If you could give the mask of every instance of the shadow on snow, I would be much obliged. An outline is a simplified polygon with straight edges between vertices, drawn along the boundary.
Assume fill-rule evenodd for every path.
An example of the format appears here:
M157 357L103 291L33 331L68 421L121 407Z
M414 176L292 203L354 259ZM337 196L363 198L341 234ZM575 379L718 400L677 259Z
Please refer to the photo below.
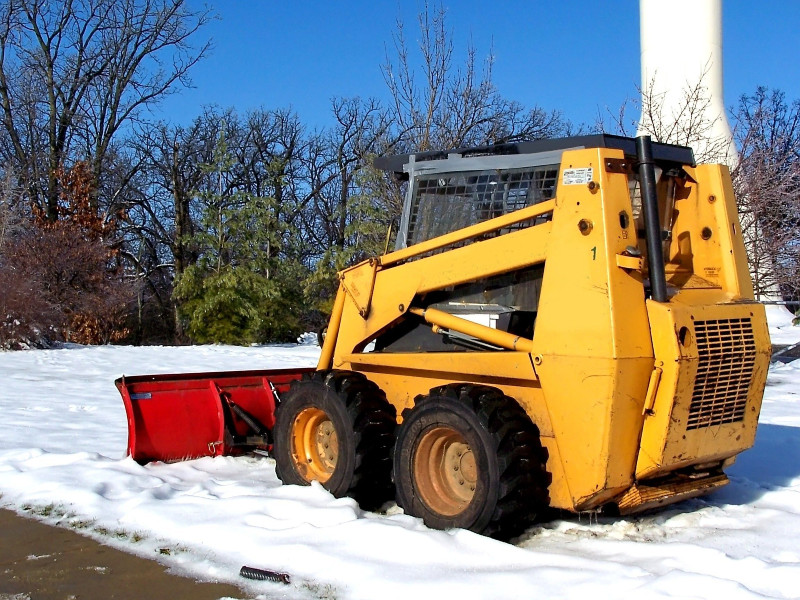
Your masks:
M759 424L754 447L739 455L735 464L726 470L731 482L726 486L704 497L688 500L672 505L646 511L640 514L626 517L618 517L610 515L579 515L560 513L546 515L543 521L527 531L516 543L524 547L535 538L539 529L552 529L561 521L597 523L602 526L608 526L621 521L629 521L645 525L649 523L660 523L678 514L688 514L710 506L739 505L753 504L769 492L800 485L800 428L770 424Z
M709 497L713 503L736 504L748 504L758 500L767 492L800 484L800 428L771 424L759 424L754 447L739 455L735 464L727 470L731 483Z

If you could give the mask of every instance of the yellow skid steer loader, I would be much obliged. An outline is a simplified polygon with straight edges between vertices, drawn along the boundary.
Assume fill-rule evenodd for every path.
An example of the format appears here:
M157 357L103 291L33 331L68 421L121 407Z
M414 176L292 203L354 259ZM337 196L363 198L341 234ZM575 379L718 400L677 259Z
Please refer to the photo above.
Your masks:
M395 497L401 508L435 528L461 527L500 537L514 536L547 507L575 511L606 509L628 514L707 493L727 483L723 469L753 443L771 351L763 307L755 302L728 168L722 165L695 165L691 149L634 138L597 135L381 158L375 165L409 181L396 250L344 270L317 369L306 373L259 371L234 374L136 377L118 381L130 418L129 451L138 460L171 459L268 447L275 458L279 477L290 485L319 481L336 496L351 495L369 509ZM176 446L165 453L148 437L146 453L137 450L137 438L166 425L176 430L204 429L189 453ZM193 419L208 425L194 429Z

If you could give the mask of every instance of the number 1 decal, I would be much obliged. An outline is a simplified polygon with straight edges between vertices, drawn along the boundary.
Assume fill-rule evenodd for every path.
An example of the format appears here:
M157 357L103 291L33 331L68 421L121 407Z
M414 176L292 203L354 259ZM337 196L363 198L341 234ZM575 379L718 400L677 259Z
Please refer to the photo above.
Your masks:
M591 249L591 250L593 254L593 260L596 260L597 252L597 248L596 246Z

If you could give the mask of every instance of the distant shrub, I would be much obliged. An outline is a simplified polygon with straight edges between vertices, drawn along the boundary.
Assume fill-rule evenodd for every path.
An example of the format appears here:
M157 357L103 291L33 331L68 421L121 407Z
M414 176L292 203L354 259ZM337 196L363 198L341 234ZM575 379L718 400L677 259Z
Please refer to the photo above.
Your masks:
M5 290L0 299L0 314L3 320L0 334L4 347L42 346L56 339L86 344L108 343L122 339L128 333L124 325L130 309L132 286L119 277L109 262L107 249L100 241L84 238L78 229L65 223L50 228L33 227L6 246L0 266L0 289Z
M0 344L6 348L21 348L47 345L53 341L61 340L87 344L107 343L121 340L129 333L126 323L135 293L133 284L126 281L116 260L117 251L104 240L114 238L115 221L99 217L91 202L92 181L85 165L80 163L68 171L59 170L59 177L64 187L59 219L51 222L38 213L18 225L13 235L4 240L0 253Z

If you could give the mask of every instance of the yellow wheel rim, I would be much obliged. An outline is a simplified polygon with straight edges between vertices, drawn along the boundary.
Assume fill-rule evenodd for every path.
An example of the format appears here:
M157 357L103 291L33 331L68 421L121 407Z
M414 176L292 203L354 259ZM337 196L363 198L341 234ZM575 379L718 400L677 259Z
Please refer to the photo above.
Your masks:
M448 427L436 427L423 435L413 459L414 477L417 491L420 497L431 510L443 516L455 516L464 511L473 499L477 483L478 471L474 455L465 438L455 429Z
M292 453L299 474L307 481L315 480L324 483L328 481L336 468L339 452L337 433L333 424L325 412L317 408L306 408L297 415L292 427Z

